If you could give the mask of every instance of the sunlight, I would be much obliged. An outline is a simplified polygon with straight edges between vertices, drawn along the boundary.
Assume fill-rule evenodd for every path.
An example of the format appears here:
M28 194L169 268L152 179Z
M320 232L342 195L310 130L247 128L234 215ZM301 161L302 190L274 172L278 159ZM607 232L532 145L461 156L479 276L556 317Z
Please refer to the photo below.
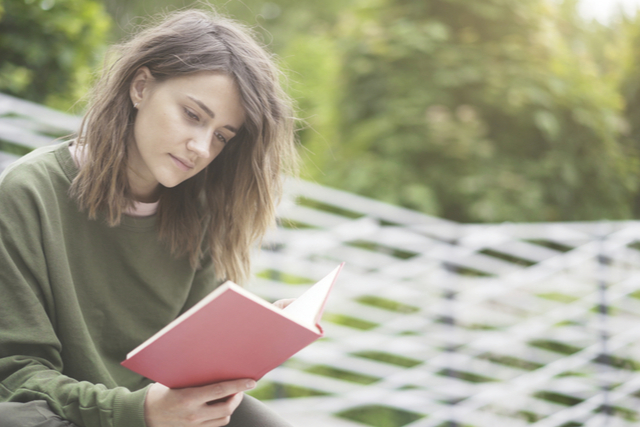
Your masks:
M608 23L617 15L620 10L627 16L634 16L640 6L640 0L581 0L578 8L580 13L584 18L591 19L595 19L604 24Z

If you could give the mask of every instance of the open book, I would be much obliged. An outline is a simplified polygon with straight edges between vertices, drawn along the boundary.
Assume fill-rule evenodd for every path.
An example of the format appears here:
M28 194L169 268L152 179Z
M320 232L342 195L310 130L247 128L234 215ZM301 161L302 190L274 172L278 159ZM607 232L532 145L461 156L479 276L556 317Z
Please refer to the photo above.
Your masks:
M314 285L284 309L280 309L230 281L224 283L179 317L128 354L122 365L148 378L171 388L199 386L232 379L250 378L257 380L315 340L323 336L323 331L319 324L328 296L344 263Z

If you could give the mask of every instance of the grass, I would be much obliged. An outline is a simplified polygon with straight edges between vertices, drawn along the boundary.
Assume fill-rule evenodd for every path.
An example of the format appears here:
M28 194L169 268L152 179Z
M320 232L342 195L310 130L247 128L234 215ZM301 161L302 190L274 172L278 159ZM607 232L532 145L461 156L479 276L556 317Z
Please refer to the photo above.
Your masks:
M371 251L384 253L403 260L409 259L414 257L418 255L418 253L407 251L368 241L362 240L357 240L350 242L346 242L347 245Z
M619 369L623 369L632 371L636 371L640 370L640 363L632 359L619 357L614 355L600 354L594 360L595 363L606 365Z
M264 383L259 383L259 387L246 393L257 399L262 400L270 400L284 398L300 398L304 397L327 396L331 394L329 393L293 385L274 382L266 382Z
M403 367L410 368L418 365L422 363L422 361L401 356L394 354L384 352L376 351L360 351L362 352L352 353L354 356L368 359L390 364Z
M517 257L512 255L490 249L484 249L478 252L492 257L508 262L525 267L529 267L536 264L536 262Z
M332 205L326 204L312 199L306 198L301 196L297 198L296 203L300 205L316 209L346 217L354 219L360 218L364 216L364 214L352 211Z
M603 405L596 410L596 412L602 412L611 415L617 416L634 423L640 420L638 412L634 410L619 406Z
M284 228L287 229L310 229L317 228L312 225L293 220L285 218L278 218L277 220L279 225Z
M405 304L392 300L371 295L365 295L356 299L356 301L362 304L372 306L390 311L406 314L414 313L420 310L418 307Z
M640 241L635 241L629 244L628 243L628 247L638 250L640 250Z
M359 384L368 385L380 380L380 378L372 376L336 368L326 365L313 365L303 370L306 372L330 377Z
M493 382L497 381L496 379L470 372L458 370L448 369L444 369L437 372L438 375L444 376L453 377L469 382L474 383L478 383Z
M463 276L476 277L496 277L496 275L491 273L484 272L476 269L461 266L446 262L442 265L449 271Z
M266 279L279 281L291 285L306 285L315 283L314 281L308 278L300 276L292 275L292 274L273 269L267 269L259 272L255 276Z
M529 423L534 423L541 419L542 417L538 414L531 411L525 410L521 410L517 412L516 413L517 416L522 418Z
M579 398L560 393L549 391L540 391L535 393L534 392L534 397L547 401L562 405L569 406L573 406L578 404L584 401L584 399Z
M531 243L546 247L550 249L555 250L561 252L567 252L575 248L566 245L553 241L541 239L529 239L528 242Z
M529 342L530 346L541 348L550 351L566 355L570 355L582 350L580 347L578 347L556 341L550 340L535 340Z
M584 372L574 371L566 371L556 375L557 378L570 377L580 377L585 378L589 376L590 375Z
M478 356L479 359L489 360L491 362L515 368L523 370L530 371L537 369L545 365L538 363L510 356L508 356L487 352L489 353L484 353Z
M0 151L16 155L21 156L25 155L32 151L32 149L24 146L0 140Z
M349 316L340 314L328 313L323 313L323 320L340 325L350 327L355 329L364 330L369 330L373 329L379 325L379 324L372 322L367 321Z
M580 298L573 296L557 292L549 292L545 293L537 294L538 297L549 300L564 303L570 303L575 301Z
M478 323L474 323L466 326L466 329L475 330L498 330L501 328L500 327L492 325L482 324Z
M399 409L381 405L368 405L350 409L336 414L340 417L375 427L401 427L427 416L425 415Z

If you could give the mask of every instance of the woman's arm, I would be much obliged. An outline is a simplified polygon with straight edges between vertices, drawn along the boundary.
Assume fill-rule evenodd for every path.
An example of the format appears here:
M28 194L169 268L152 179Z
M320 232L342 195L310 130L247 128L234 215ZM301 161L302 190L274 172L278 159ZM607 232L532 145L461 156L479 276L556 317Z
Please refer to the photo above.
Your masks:
M88 381L78 381L62 373L68 370L77 372L83 368L64 360L85 360L87 372L99 365L94 359L95 350L83 346L63 348L60 337L61 326L59 320L73 295L54 292L51 286L52 281L61 279L54 268L55 259L44 255L49 253L45 241L54 239L52 230L60 224L55 212L47 216L45 206L53 212L60 202L55 195L66 195L66 191L54 187L55 175L42 173L41 167L23 166L13 168L0 178L0 296L0 401L20 401L45 400L55 413L77 424L92 427L144 427L144 407L145 389L133 392L124 387L118 387L104 375L104 385ZM65 330L66 335L81 335L83 331L80 320L75 326L71 323ZM66 249L61 241L57 247L58 257ZM70 353L78 357L69 359Z

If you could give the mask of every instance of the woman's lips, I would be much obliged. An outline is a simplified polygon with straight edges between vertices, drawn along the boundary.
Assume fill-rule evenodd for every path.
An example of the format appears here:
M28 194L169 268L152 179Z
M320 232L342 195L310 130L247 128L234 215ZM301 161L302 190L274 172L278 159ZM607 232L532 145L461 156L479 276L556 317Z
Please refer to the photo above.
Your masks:
M181 159L175 156L170 154L170 156L178 168L179 168L185 172L190 170L193 169L194 165L190 162L186 160Z

